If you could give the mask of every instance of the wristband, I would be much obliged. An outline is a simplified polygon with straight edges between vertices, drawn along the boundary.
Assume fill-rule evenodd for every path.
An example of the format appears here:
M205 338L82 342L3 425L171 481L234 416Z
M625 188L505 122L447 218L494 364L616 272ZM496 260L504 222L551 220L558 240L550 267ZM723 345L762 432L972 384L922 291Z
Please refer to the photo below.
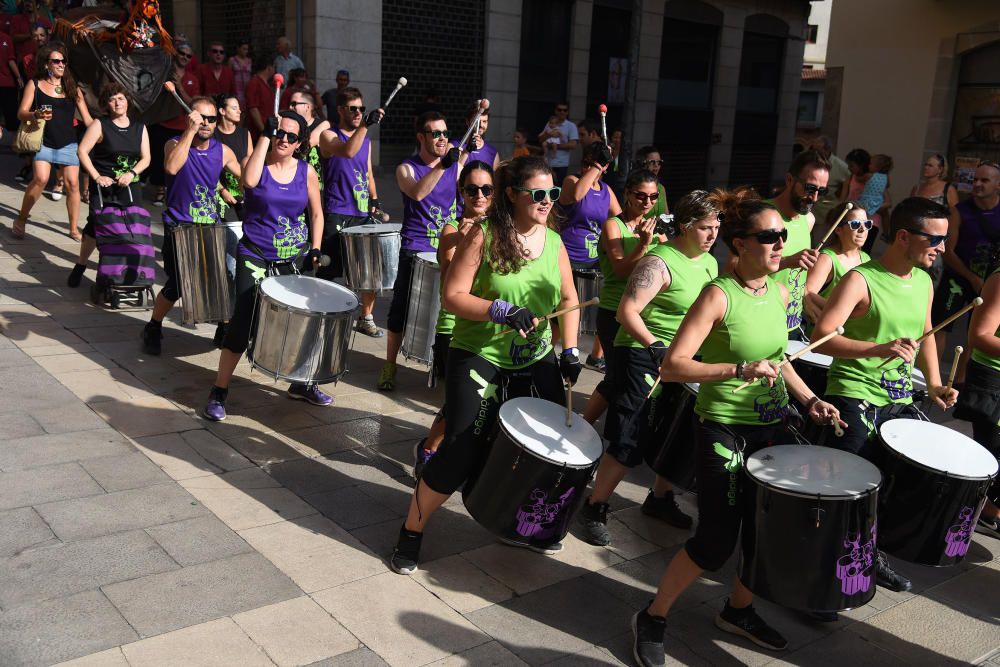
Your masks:
M377 209L381 210L380 202L379 198L375 197L369 199L369 212L373 209Z
M513 308L513 305L501 299L496 299L490 304L489 313L490 320L496 324L504 324L509 313Z
M737 379L745 380L744 374L744 370L748 362L743 361L736 364L735 372L734 377Z
M569 347L571 348L566 348L562 351L562 355L567 356L571 356L579 358L579 353L578 348L574 347Z

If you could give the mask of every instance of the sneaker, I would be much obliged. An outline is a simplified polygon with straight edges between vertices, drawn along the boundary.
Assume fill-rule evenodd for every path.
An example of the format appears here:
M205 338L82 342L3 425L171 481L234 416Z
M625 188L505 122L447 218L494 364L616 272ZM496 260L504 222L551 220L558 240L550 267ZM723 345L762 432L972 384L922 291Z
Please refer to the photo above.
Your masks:
M333 401L332 397L326 394L314 384L292 383L287 390L287 397L298 400L304 400L314 405L324 407L331 405Z
M436 452L425 448L426 437L417 443L414 448L414 465L413 476L417 481L421 478L423 470L427 463L432 459Z
M737 609L730 606L727 598L723 611L716 618L716 626L724 631L744 637L761 647L772 650L784 650L787 646L787 640L760 618L751 605L745 608Z
M208 401L203 409L203 414L207 419L217 422L225 420L226 416L225 402L229 390L213 386Z
M227 324L224 322L219 322L213 338L213 344L218 349L222 349L227 330Z
M560 541L548 543L522 542L513 539L500 537L498 540L505 545L529 549L534 552L546 555L553 555L559 553L564 549L564 545Z
M664 497L656 497L651 489L641 508L642 514L664 521L672 526L683 529L690 529L693 523L692 517L684 513L676 503L673 491L669 491Z
M1000 520L996 519L990 519L980 516L975 529L975 532L995 538L1000 540Z
M883 587L896 592L905 592L911 590L913 584L906 577L895 571L891 568L886 555L883 551L879 550L877 558L877 575L876 580L877 586Z
M598 372L603 373L606 371L606 361L604 357L596 358L592 355L588 355L585 365Z
M385 332L376 325L372 316L368 316L357 319L356 330L360 333L375 338L379 338L384 336Z
M87 267L85 264L75 264L67 280L67 285L72 288L79 287L83 276Z
M161 355L162 323L151 321L147 323L142 332L141 336L143 343L143 349L144 353L155 356Z
M53 189L50 193L51 201L58 201L63 200L64 194L61 190L57 190Z
M637 664L643 667L663 667L665 663L664 638L666 625L665 618L652 616L648 612L648 608L638 612L632 617L631 624L633 635L633 656Z
M607 513L610 506L606 503L592 503L588 496L579 511L579 521L583 528L582 537L587 543L598 546L608 546L611 542L610 534L607 528Z
M378 389L382 391L393 391L397 364L390 362L386 362L383 366L378 383Z
M404 525L400 530L399 537L389 564L392 570L398 574L409 575L415 572L418 568L419 552L423 534L406 530Z

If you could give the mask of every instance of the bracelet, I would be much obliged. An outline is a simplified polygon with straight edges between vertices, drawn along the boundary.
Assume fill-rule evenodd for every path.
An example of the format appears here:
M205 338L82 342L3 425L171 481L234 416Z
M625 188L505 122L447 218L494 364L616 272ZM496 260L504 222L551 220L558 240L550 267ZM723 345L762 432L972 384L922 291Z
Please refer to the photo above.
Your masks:
M808 400L805 406L805 407L807 411L811 409L814 404L820 400L820 398L816 395L813 396L813 397Z
M134 169L129 169L128 172L132 174L134 179L138 181L139 175Z
M745 368L747 364L746 360L736 364L735 372L734 377L737 379L745 380L744 373Z

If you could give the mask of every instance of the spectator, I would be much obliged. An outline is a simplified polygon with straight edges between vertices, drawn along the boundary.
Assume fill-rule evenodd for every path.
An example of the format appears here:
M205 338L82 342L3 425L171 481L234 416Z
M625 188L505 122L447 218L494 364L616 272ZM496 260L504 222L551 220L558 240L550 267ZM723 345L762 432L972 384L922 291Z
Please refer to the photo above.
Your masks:
M314 82L309 79L307 70L300 68L295 68L289 74L288 81L286 81L286 87L282 93L280 103L281 109L288 109L291 98L294 93L303 93L311 99L314 111L319 111L319 101L316 92L316 86Z
M250 57L250 45L248 40L243 39L238 43L235 55L230 58L229 65L233 72L234 78L234 88L235 94L240 103L241 107L246 108L246 87L252 75L252 61Z
M198 77L202 96L214 96L221 94L235 94L235 80L233 70L225 63L226 55L224 46L221 42L215 41L209 44L209 50L208 60L198 67Z
M149 128L150 147L152 159L149 182L158 188L153 203L157 206L164 206L166 195L164 161L164 147L167 142L184 131L188 123L187 115L182 110L178 116ZM193 56L192 47L186 42L176 42L177 54L174 59L172 78L175 84L177 93L190 105L191 99L200 95L200 85L197 78L187 70L187 64Z
M581 121L577 124L580 146L585 149L592 144L601 140L601 131L599 123L592 119L588 118Z
M339 92L350 85L350 76L348 70L340 69L336 75L336 88L325 91L322 96L322 102L326 110L326 117L329 119L337 119L338 117L336 109L337 105L336 99Z
M51 32L52 24L48 19L42 16L37 12L34 0L23 0L20 12L12 17L10 23L10 34L14 41L15 48L19 59L23 59L24 55L33 54L38 50L37 44L32 38L32 32L33 26L40 25L45 27L47 31Z
M512 158L523 157L540 154L542 150L535 146L527 144L527 134L524 128L520 127L513 132L512 139L514 145Z
M841 187L839 200L856 201L863 191L871 163L871 156L866 150L858 148L851 151L847 154L845 159L850 175Z
M912 188L910 195L925 198L953 209L958 203L958 191L948 179L948 166L946 158L940 154L933 154L927 158L923 164L919 183Z
M275 72L271 58L261 57L254 65L254 73L247 85L246 92L247 122L255 143L263 129L265 120L268 116L273 114L273 103L274 93L270 83Z
M543 143L550 138L559 138L560 142L556 147L556 152L549 162L554 174L554 182L563 183L568 171L570 151L576 148L579 138L577 127L569 118L569 108L568 103L563 102L556 105L554 111L558 122L552 127L546 127L538 136L539 142Z
M665 189L659 178L663 162L660 152L654 146L646 146L639 149L636 154L636 159L635 168L650 170L657 178L657 188L659 194L655 204L647 215L651 218L656 217L662 214L668 214L669 211Z
M276 47L278 55L274 59L274 72L280 74L287 80L291 71L296 68L301 69L306 69L303 61L296 55L292 53L290 40L287 37L283 36L278 38Z
M4 33L0 33L0 110L3 116L4 126L9 133L17 130L19 123L17 116L18 102L18 89L25 87L17 63L12 38Z
M34 64L36 51L47 44L49 40L49 31L44 25L36 24L31 29L31 36L34 47L26 49L26 54L17 58L22 69L22 73L27 77L35 70Z
M811 143L810 148L818 153L830 163L830 175L828 183L828 194L820 199L812 209L817 221L825 221L828 213L838 202L838 198L843 184L851 175L846 162L834 154L832 140L827 136L819 136Z
M883 207L887 210L891 205L891 200L889 194L889 173L894 165L891 157L883 154L877 154L872 156L870 163L870 171L865 176L863 189L857 200L871 215L871 218L876 229L880 228L881 213L871 213L876 211L882 211ZM870 253L875 241L875 234L870 234L863 249Z

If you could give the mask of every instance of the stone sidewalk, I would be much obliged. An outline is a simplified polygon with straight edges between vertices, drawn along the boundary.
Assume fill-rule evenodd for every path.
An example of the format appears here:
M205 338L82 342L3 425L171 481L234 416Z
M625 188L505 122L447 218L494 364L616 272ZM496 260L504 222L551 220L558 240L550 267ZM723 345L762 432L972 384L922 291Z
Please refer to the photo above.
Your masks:
M219 357L211 344L212 326L182 327L175 312L167 327L162 358L141 356L137 339L147 311L95 308L86 299L93 270L78 290L64 285L77 250L66 230L64 204L44 200L36 207L27 241L14 241L0 230L0 378L5 387L0 448L0 665L152 665L631 665L629 616L647 602L665 565L689 535L642 517L638 507L652 478L641 468L622 485L613 501L613 548L594 548L570 536L563 553L550 558L500 545L471 519L456 496L444 507L427 531L421 572L409 578L392 574L385 565L413 487L409 476L413 443L426 432L442 393L426 389L423 367L405 364L395 394L373 391L385 343L357 336L348 376L332 390L336 404L324 410L284 399L283 389L241 364L229 400L230 419L217 425L198 417ZM916 585L914 594L878 593L871 604L823 626L761 600L757 606L790 639L790 650L780 654L759 651L717 630L711 621L721 605L736 563L698 581L678 602L668 622L667 653L677 664L889 665L999 663L1000 542L977 536L964 564L947 570L901 565ZM8 219L20 202L21 189L0 184L0 206ZM573 403L581 406L599 376L587 370ZM0 162L0 182L10 184L16 163L8 157ZM680 502L693 513L691 495Z

